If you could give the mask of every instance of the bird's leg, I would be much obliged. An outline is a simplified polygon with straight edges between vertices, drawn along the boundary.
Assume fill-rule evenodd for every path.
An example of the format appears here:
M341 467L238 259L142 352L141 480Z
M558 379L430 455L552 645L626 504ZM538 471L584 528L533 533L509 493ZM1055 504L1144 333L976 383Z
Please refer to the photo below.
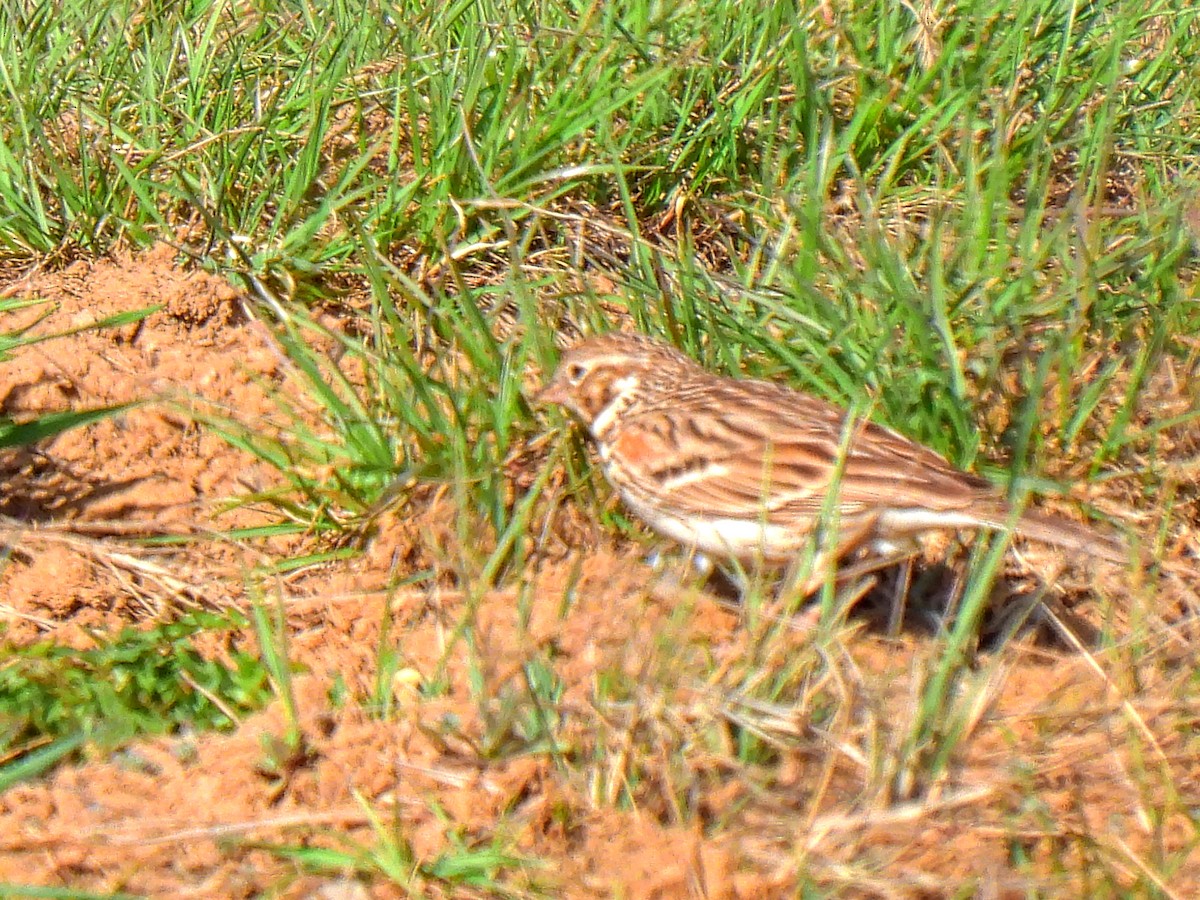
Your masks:
M835 601L841 608L848 609L875 585L874 577L849 584L856 576L870 570L843 572L836 569L838 559L860 547L873 534L877 520L877 516L867 516L854 520L848 527L840 528L831 546L828 540L821 542L806 560L799 560L790 566L770 608L769 615L774 618L790 617L796 620L796 629L806 632L812 632L822 619L832 621L824 601L813 604L801 612L797 608L800 603L818 592L831 578L834 586L840 588L835 595Z
M831 572L835 583L865 573L870 572L879 567L853 567L848 570L836 570L837 561L859 549L871 537L877 523L877 516L865 516L839 531L833 546L819 546L813 555L803 585L798 593L803 597L811 596L824 585Z
M840 533L838 547L816 554L799 596L807 597L821 589L830 575L828 567L835 564L837 560L866 546L870 553L851 565L839 568L832 572L833 585L837 588L836 601L839 610L848 610L878 584L878 579L874 573L902 562L908 562L904 578L897 584L889 626L897 628L903 613L903 605L911 580L911 560L921 550L917 542L890 543L878 546L869 540L874 532L876 517L869 517ZM826 604L823 600L805 612L803 617L810 628L826 617Z
M904 544L890 547L884 553L875 553L865 556L854 564L839 570L836 577L839 580L885 569L906 561L910 561L921 552L919 546L915 544Z
M913 556L908 556L903 562L903 577L897 580L893 593L886 632L889 637L897 637L902 624L907 603L908 594L911 588L913 569Z
M702 584L710 580L713 576L715 569L714 563L707 555L693 548L684 548L682 553L655 547L642 559L660 578L662 586L671 589L683 588L686 582L692 581Z

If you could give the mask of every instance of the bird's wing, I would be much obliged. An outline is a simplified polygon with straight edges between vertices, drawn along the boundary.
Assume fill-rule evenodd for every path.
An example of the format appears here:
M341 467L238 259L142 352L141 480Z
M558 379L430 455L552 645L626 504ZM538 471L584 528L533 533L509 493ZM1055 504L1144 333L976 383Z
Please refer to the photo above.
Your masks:
M831 484L838 483L838 515L847 518L885 508L911 508L941 511L963 508L992 493L987 483L958 470L930 450L894 432L866 421L847 423L847 412L819 399L764 382L726 381L718 388L675 395L672 406L648 409L625 421L614 436L607 464L614 481L643 499L680 514L752 520L765 518L779 524L809 522L822 511ZM855 428L840 476L838 466L845 427Z

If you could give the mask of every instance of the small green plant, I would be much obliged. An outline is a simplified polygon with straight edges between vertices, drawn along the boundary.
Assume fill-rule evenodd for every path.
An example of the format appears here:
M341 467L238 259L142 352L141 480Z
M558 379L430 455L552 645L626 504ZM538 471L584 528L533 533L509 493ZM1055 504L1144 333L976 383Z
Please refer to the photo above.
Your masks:
M15 900L142 900L139 895L122 892L108 893L99 893L71 888L5 883L0 883L0 900L11 898Z
M339 845L333 848L256 844L251 845L295 862L310 872L352 875L369 882L384 880L416 895L425 895L427 885L459 886L487 891L489 896L526 896L524 892L508 887L504 875L536 864L510 853L500 838L481 841L468 841L436 805L432 809L445 826L447 849L433 859L420 859L407 836L404 822L396 815L387 821L356 792L356 798L365 815L375 839L373 843L358 842L338 832L329 836Z
M240 627L226 616L209 613L191 613L176 621L147 630L125 628L113 638L95 637L95 648L79 650L47 642L5 649L0 671L0 757L12 761L0 771L0 788L18 765L39 751L45 768L86 743L109 750L140 736L165 733L185 727L201 730L233 728L239 717L264 705L272 694L265 665L249 653L230 648L227 662L209 658L198 652L192 638L197 632ZM22 770L27 777L36 773L38 766Z
M278 599L270 608L258 585L253 588L254 601L251 610L251 616L260 651L261 662L282 705L286 730L282 736L267 734L263 736L264 757L259 767L260 773L275 780L276 790L283 790L291 773L310 760L309 747L302 728L292 680L293 666L289 661L288 634L282 601Z

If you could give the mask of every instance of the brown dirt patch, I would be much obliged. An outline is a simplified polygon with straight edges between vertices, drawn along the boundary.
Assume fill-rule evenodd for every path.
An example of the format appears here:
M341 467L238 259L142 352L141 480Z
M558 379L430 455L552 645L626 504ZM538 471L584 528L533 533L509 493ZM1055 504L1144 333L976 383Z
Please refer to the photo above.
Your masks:
M417 518L385 520L367 552L347 565L294 575L273 586L285 609L305 754L286 760L279 749L288 725L280 702L251 717L233 734L153 738L0 794L0 881L168 896L236 897L485 896L493 891L420 874L405 888L381 878L362 886L335 873L311 874L262 846L379 848L390 836L419 864L490 846L532 862L510 868L503 881L517 896L788 897L804 881L850 896L945 896L972 884L989 897L1078 892L1090 867L1102 894L1137 888L1167 870L1177 896L1195 895L1200 883L1191 810L1200 803L1194 705L1186 701L1196 645L1176 632L1148 646L1097 651L1096 667L1076 653L1015 644L992 679L990 701L964 713L965 741L949 777L912 802L891 792L893 770L902 767L916 686L934 659L930 638L849 631L818 651L804 634L759 643L754 626L705 594L661 584L629 549L575 548L542 563L520 586L475 595L446 585L388 590L395 577L424 564L415 535L444 533L451 510L435 502ZM218 499L271 481L271 473L161 403L2 458L3 510L13 551L0 576L7 637L87 644L84 627L107 629L169 615L174 603L241 603L243 571L262 553L220 541L172 551L152 560L161 570L128 568L113 552L121 535L202 531L253 523L252 510L216 515ZM58 303L49 330L154 303L165 307L138 326L38 345L0 370L0 400L12 415L161 396L188 397L265 420L276 409L261 387L282 382L279 356L224 281L174 266L169 249L38 275L7 289ZM538 706L531 684L548 673L556 680L553 705ZM381 685L381 644L398 660ZM1112 598L1121 588L1092 584L1092 593ZM553 719L551 747L538 715Z
M41 444L0 453L0 512L9 522L7 538L17 549L0 574L0 590L8 601L8 638L21 642L68 625L109 628L164 610L155 608L147 573L122 568L97 538L200 531L252 523L254 515L241 511L213 521L214 504L247 488L271 484L272 474L190 421L185 411L159 401ZM0 411L17 419L50 410L79 409L151 399L192 404L202 402L252 418L269 414L274 407L260 385L279 380L278 359L262 332L243 318L237 293L223 280L199 271L184 271L174 266L172 248L163 246L140 256L76 263L59 272L34 276L6 286L4 294L48 301L52 304L25 311L30 320L49 307L55 311L32 332L49 334L94 322L116 313L159 305L164 308L138 324L70 336L23 348L14 361L0 368ZM206 578L222 563L236 570L241 553L233 548L206 546L200 558L176 551L161 560L185 586L194 581L193 567ZM231 599L227 584L191 590L191 602L219 604Z

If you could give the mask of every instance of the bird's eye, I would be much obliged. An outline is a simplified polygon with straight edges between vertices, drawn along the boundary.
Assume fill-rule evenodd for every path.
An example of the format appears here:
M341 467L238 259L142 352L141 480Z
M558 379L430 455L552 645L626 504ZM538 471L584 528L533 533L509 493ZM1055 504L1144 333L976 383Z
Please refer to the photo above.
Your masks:
M573 363L568 366L566 374L570 382L574 384L581 382L587 373L587 367L579 363Z

